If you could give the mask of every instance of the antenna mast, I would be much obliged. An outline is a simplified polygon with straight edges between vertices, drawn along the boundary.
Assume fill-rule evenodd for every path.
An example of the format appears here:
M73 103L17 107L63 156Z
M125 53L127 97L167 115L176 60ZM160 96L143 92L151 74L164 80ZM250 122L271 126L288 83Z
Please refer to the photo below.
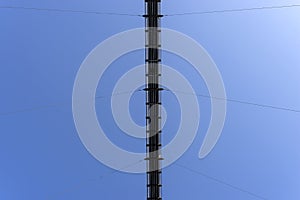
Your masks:
M147 155L147 200L162 200L161 193L161 172L162 174L161 165L161 112L160 108L161 102L161 95L160 95L162 88L160 88L161 66L161 55L160 32L161 34L160 25L160 18L164 16L160 12L160 4L161 0L145 0L145 34L146 38L145 45L145 57L146 67L145 71L146 75L146 89L145 87L146 95L146 131L147 139L146 143Z

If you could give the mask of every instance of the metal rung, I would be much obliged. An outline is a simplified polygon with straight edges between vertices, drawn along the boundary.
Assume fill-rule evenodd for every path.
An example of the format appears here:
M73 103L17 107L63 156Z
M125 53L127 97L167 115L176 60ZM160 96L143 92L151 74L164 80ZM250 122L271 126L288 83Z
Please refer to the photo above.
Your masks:
M163 17L163 15L143 15L143 17Z
M148 1L152 2L154 0L145 0L145 2L150 2ZM157 0L155 1L160 3L161 1L162 0Z
M144 159L147 160L163 160L165 159L160 157L158 158L151 158L148 157Z
M147 59L144 61L149 62L161 62L161 59L153 60Z
M161 129L160 131L153 131L147 130L146 133L152 133L150 132L157 133L162 133Z
M162 185L160 184L147 184L147 187L154 186L162 187Z
M144 88L145 91L156 90L160 90L160 91L165 89L163 88Z
M150 173L156 172L160 174L162 173L161 170L159 170L150 172L148 170L147 174L152 174Z
M161 62L161 59L153 60L147 59L144 61L149 62Z
M161 76L161 74L146 74L146 76Z
M160 44L156 45L150 45L146 44L145 47L151 47L149 48L158 47L158 48L162 46Z
M153 103L147 102L146 105L152 105L150 106L157 105L162 105L162 103L158 102L160 103Z
M152 145L154 144L150 145L152 144L146 144L147 147L161 147L162 145L163 144L158 144Z
M160 116L155 116L157 117L152 117L152 119L162 119L162 117ZM150 119L151 121L151 117L150 116L146 116L146 119Z
M155 27L157 32L161 32L161 29L159 29L156 27ZM146 28L145 32L149 32L148 28L147 30ZM153 29L154 29L154 28L153 27Z

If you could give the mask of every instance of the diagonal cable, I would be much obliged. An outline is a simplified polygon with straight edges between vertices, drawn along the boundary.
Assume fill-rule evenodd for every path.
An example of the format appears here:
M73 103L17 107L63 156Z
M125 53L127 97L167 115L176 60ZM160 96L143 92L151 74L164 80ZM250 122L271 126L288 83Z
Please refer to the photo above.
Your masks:
M57 104L53 104L38 106L13 111L4 112L0 113L0 116L4 116L17 114L22 113L30 112L42 110L54 108L59 107L72 105L69 103L59 103ZM127 94L134 92L137 92L141 90L131 90L133 91L128 91L115 93L111 95L103 96L96 96L95 99L97 100L101 99L110 98L114 96L117 96Z
M133 14L126 13L108 12L90 11L79 10L65 9L47 8L30 7L14 6L0 6L0 9L14 9L23 10L40 11L54 12L71 13L89 14L103 15L107 15L122 16L136 16L140 17L143 15Z
M185 92L181 91L172 90L172 91L168 89L164 89L169 92L179 93L187 95L192 95L205 98L221 100L230 102L237 103L241 104L254 106L258 107L274 109L279 110L291 112L300 113L300 110L290 108L274 106L273 105L261 104L248 101L244 101L233 99L225 98L215 97L207 95L202 94L190 93Z
M236 103L253 106L278 110L289 112L300 113L300 110L290 108L274 106L272 105L263 104L255 103L247 101L243 101L234 99L230 99L228 98L226 99L218 97L213 97L208 95L192 93L187 93L187 92L165 89L163 90L169 92L179 93L187 95L193 95L204 98L215 99ZM63 106L68 106L71 104L67 103L59 103L61 104L56 104L40 106L32 107L30 108L13 111L5 112L0 113L0 116L4 116L22 113L30 112L47 109ZM135 90L123 92L114 93L114 94L106 96L98 96L95 98L96 100L108 98L115 96L127 94L134 92L140 92L144 90L138 89L140 90Z
M60 198L56 198L54 197L58 197L70 192L74 191L75 190L79 190L81 189L89 183L93 182L97 182L101 181L105 178L109 177L119 172L120 171L127 169L140 163L144 161L145 160L139 160L129 165L123 167L106 173L97 177L90 179L84 180L86 181L81 182L69 187L70 188L66 188L56 193L51 195L47 198L45 199L49 200L62 199Z
M247 194L256 198L256 199L267 200L267 198L261 196L247 190L243 189L242 188L226 182L224 181L211 176L197 170L192 169L184 165L176 163L173 164L175 165L193 173L201 176L211 180L220 184L224 185L233 189Z
M282 9L291 8L300 7L300 4L293 4L295 5L291 5L273 6L267 6L259 7L245 8L231 9L217 10L203 11L187 12L181 13L167 14L163 16L165 16L169 17L176 16L193 15L200 15L209 14L226 13L241 12L252 11L265 10Z

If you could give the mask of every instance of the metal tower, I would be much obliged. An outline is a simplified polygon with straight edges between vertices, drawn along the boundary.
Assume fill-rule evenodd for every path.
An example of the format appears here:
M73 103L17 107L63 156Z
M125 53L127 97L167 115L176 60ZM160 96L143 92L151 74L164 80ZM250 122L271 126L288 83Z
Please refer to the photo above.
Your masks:
M147 200L161 200L161 171L161 123L161 110L160 112L161 97L160 93L162 89L160 86L161 66L160 33L160 18L163 17L160 13L160 0L145 0L145 33L146 37L145 52L145 59L146 65L145 69L146 77L146 122L147 127L146 129L147 139L146 143L147 155Z

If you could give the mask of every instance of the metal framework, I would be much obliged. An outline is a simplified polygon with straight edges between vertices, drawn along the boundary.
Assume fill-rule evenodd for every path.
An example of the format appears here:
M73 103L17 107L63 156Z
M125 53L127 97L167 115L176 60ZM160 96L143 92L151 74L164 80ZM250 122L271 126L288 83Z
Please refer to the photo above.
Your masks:
M146 120L147 126L146 130L147 138L146 144L147 154L147 200L162 200L161 193L161 172L162 174L161 165L161 109L160 111L161 97L160 93L162 89L160 86L161 68L160 31L160 19L162 16L160 13L160 0L145 0L145 34L146 38L145 51L145 57L146 67L145 71L146 75Z

